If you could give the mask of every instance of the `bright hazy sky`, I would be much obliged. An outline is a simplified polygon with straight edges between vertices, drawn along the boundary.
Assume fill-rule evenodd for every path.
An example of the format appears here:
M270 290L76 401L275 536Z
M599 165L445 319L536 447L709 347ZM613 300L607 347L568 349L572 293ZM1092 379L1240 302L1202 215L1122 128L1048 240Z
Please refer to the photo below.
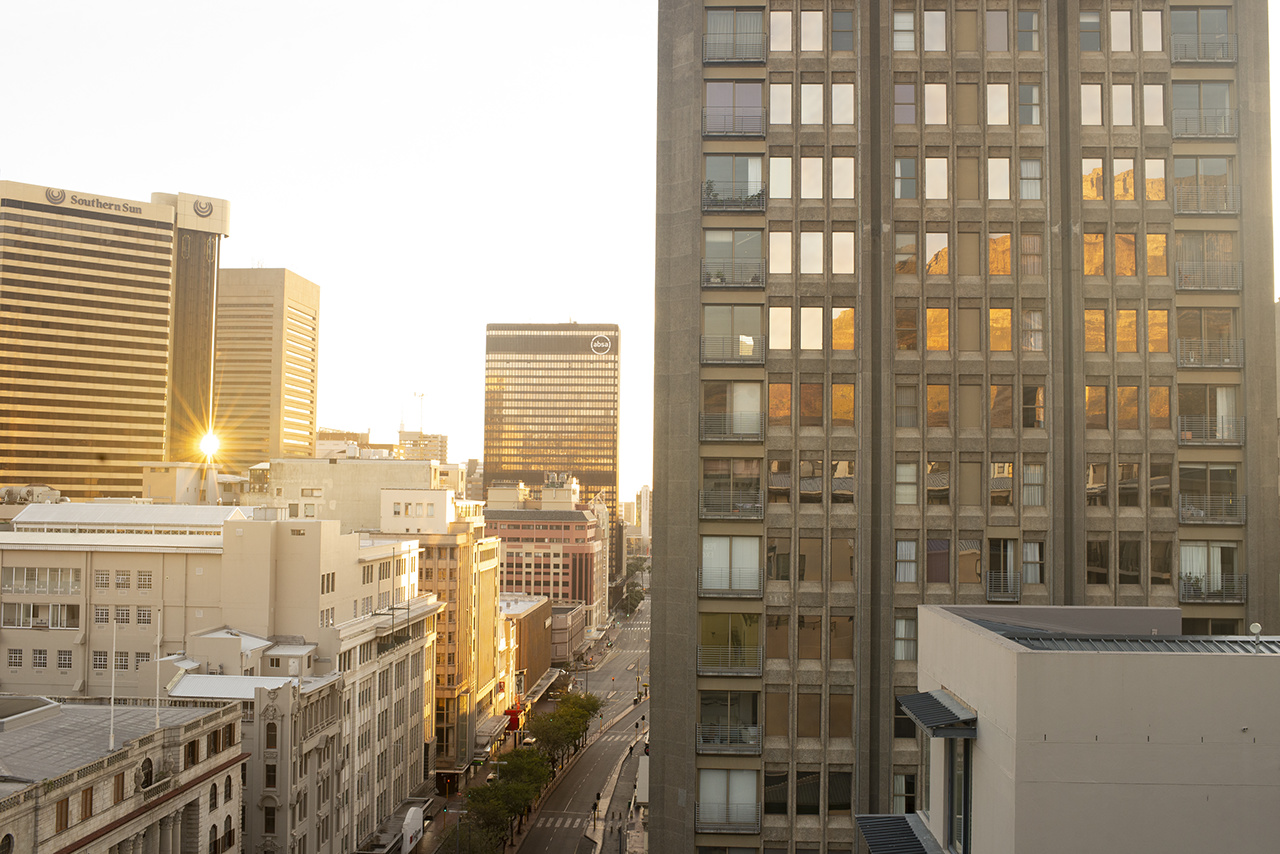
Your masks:
M622 484L624 497L651 481L655 117L657 0L567 0L553 5L497 0L486 3L176 2L5 2L5 81L0 145L0 178L145 201L154 192L203 194L231 201L231 237L222 244L226 267L286 267L319 284L322 292L319 421L326 428L374 431L374 440L391 441L402 419L409 430L419 428L419 393L425 393L421 428L449 435L451 461L482 456L484 324L491 322L617 322L622 328ZM1271 17L1272 44L1280 44L1279 12Z

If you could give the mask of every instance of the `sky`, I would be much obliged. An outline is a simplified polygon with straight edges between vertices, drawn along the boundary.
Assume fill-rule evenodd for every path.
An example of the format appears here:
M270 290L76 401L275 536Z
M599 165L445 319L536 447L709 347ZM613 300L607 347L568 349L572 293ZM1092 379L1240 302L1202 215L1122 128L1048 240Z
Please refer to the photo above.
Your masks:
M621 484L624 498L651 481L657 0L455 3L217 2L10 2L5 4L4 124L0 128L0 179L146 201L152 192L185 192L230 200L231 235L223 244L223 267L286 267L321 286L319 422L323 428L372 431L374 441L394 441L398 425L448 435L450 461L483 456L484 324L495 322L601 322L621 325ZM1280 92L1280 55L1271 66L1272 92ZM1271 43L1280 44L1279 12L1271 16ZM1273 138L1280 140L1279 111L1272 111Z

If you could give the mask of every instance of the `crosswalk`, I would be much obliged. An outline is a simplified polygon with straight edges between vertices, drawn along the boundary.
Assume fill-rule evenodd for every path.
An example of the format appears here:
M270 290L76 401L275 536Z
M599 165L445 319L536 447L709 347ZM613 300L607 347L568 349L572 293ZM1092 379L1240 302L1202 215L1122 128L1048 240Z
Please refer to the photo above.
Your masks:
M606 733L598 738L598 741L607 743L626 742L634 741L637 736L633 733Z
M567 829L587 827L591 825L591 815L571 814L564 814L560 815L541 815L534 824L534 828L563 828Z

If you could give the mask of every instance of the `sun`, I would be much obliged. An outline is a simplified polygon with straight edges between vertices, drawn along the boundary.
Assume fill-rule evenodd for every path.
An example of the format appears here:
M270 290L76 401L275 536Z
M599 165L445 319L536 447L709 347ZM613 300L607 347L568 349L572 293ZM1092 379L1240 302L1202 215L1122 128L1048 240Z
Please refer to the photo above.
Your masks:
M219 439L213 434L208 432L200 441L199 446L202 453L207 457L211 457L215 455L219 448Z

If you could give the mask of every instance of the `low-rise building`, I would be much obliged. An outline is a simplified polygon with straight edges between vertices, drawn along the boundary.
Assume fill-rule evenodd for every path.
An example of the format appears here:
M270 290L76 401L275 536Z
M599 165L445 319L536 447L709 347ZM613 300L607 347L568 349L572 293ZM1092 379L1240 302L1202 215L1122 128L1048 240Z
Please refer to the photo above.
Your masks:
M155 701L125 704L9 694L0 698L0 846L0 852L62 852L91 851L118 854L238 851L243 837L241 826L244 754L240 734L241 708L236 704Z
M586 614L583 605L575 603L553 603L552 614L551 659L552 663L568 663L585 647Z
M434 460L352 459L336 458L325 459L271 459L265 469L257 466L250 470L251 503L282 509L287 518L339 520L344 531L380 531L381 490L385 488L441 489L440 464Z

